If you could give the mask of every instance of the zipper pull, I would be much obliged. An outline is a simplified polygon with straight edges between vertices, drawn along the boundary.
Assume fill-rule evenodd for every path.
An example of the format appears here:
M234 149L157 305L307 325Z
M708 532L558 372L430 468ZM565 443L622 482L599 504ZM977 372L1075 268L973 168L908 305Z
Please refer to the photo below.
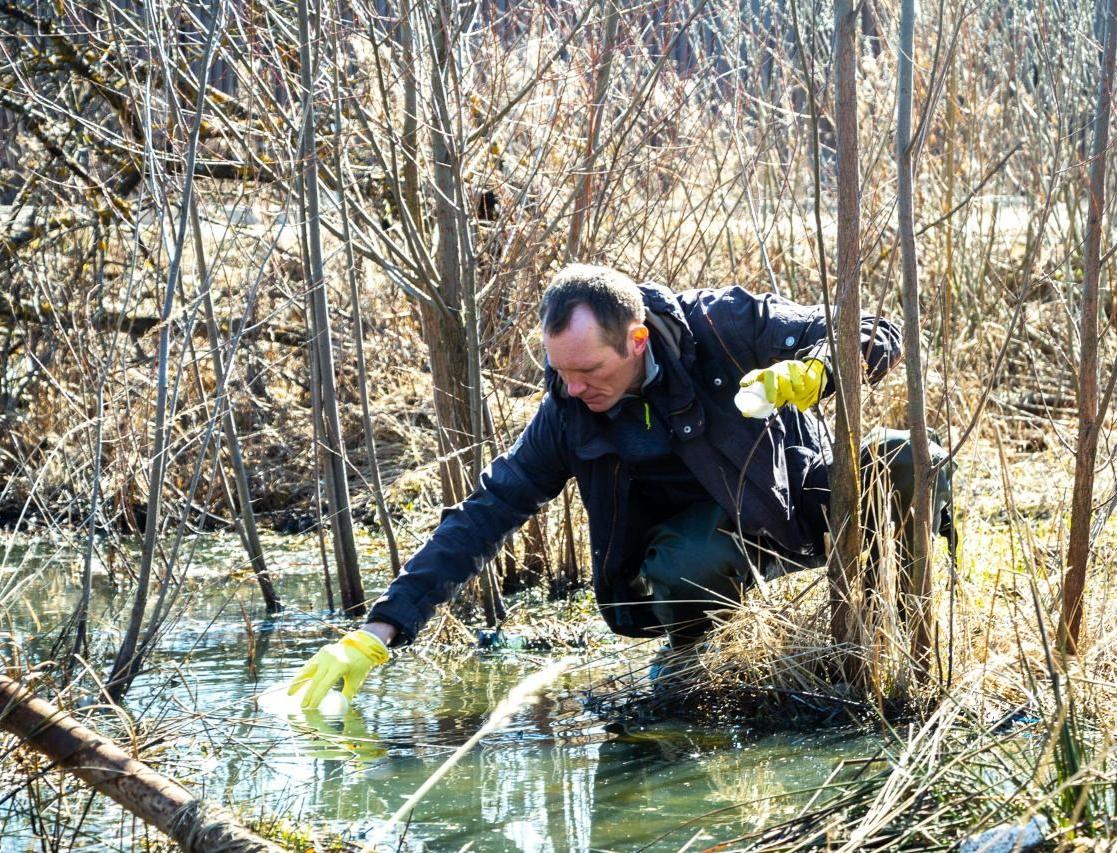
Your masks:
M649 404L646 399L644 402L644 419L646 430L649 431L651 430L651 425L650 408Z

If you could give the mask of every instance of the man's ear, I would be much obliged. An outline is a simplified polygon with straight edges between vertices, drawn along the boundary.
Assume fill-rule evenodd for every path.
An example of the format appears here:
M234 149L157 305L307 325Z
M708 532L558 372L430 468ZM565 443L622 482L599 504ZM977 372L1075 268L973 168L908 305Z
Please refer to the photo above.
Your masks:
M631 332L634 345L634 354L638 356L643 354L646 348L649 337L649 330L645 325L641 324L635 327Z

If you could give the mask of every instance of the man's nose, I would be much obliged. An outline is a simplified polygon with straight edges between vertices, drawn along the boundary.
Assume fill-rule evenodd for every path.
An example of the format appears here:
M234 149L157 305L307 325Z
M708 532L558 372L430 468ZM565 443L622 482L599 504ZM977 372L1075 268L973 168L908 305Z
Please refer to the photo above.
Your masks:
M575 380L567 380L567 388L568 392L571 396L578 397L586 391L587 387L586 383Z

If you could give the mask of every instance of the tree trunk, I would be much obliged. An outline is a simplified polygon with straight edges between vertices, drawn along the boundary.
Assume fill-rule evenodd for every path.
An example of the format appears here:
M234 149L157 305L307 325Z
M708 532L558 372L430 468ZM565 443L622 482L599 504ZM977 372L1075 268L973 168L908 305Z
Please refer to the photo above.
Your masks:
M110 740L87 728L55 706L34 696L19 683L0 674L0 728L19 737L24 745L48 757L53 765L69 772L170 837L188 853L208 853L219 850L229 853L281 853L281 848L259 837L239 824L232 814L193 796L176 782L132 758Z
M321 422L317 414L320 410L321 384L319 380L318 356L313 337L311 296L308 292L305 296L304 306L308 335L306 342L308 371L310 375L311 418L313 439L314 503L316 530L328 610L331 614L336 610L326 544L326 534L322 506L324 501L323 480L328 476L326 467L323 463ZM296 175L296 194L299 205L299 237L300 255L304 271L310 268L308 241L306 234L305 193L302 188L302 175Z
M439 463L443 501L444 505L452 505L465 497L469 490L469 476L472 469L470 432L469 404L463 371L468 356L463 326L459 323L450 323L438 309L421 304L420 313L423 336L428 351L433 389L440 459Z
M525 575L525 586L533 586L545 578L554 579L550 563L546 539L540 514L536 513L528 522L523 534L523 568Z
M1066 654L1076 655L1079 650L1085 580L1090 554L1095 464L1098 439L1098 330L1100 259L1103 213L1105 205L1105 178L1115 61L1117 57L1117 0L1109 0L1105 20L1105 37L1089 176L1089 204L1084 247L1080 331L1080 359L1077 393L1078 415L1078 438L1066 569L1059 632L1060 646Z
M204 318L211 349L211 359L219 396L216 402L221 414L221 420L233 471L237 502L237 530L250 561L268 613L273 614L282 611L282 605L268 571L256 524L247 473L229 399L226 371L221 351L222 341L216 320L211 291L211 282L205 257L203 239L196 200L192 198L189 209L199 278L201 283Z
M356 263L351 236L343 157L340 69L335 63L334 84L334 117L337 135L335 147L335 163L343 241L346 253L347 274L353 315L353 330L358 372L358 389L361 402L363 431L377 516L388 548L392 577L397 576L401 570L399 551L386 502L381 478L369 397L364 345L364 336L360 295L357 284ZM335 56L340 53L339 41L335 28L334 45Z
M426 245L426 232L420 191L419 172L419 124L418 115L420 70L418 64L421 56L416 48L416 37L413 18L416 12L412 0L402 0L400 10L399 39L404 90L400 143L402 158L400 165L400 191L403 203L401 213L405 215L405 231L412 234L416 245Z
M107 694L116 702L122 697L139 671L143 654L137 652L137 644L144 619L160 523L161 497L165 472L170 429L167 423L171 318L182 265L188 219L188 210L193 198L194 174L206 89L204 79L199 86L194 116L187 144L182 198L174 240L173 251L162 307L158 354L154 426L154 441L140 567L128 624L106 685ZM224 7L222 3L212 17L207 39L204 67L208 69L212 59L217 32L224 20Z
M438 277L438 290L447 311L425 307L422 313L424 339L429 349L442 456L443 497L446 504L458 503L469 492L474 465L473 458L479 447L479 433L474 433L470 383L470 352L463 309L463 261L461 251L459 208L463 201L457 177L460 171L446 88L449 64L453 61L447 16L452 13L442 2L434 7L431 77L433 112L431 123L431 154L434 183L434 219L437 229L434 256Z
M563 516L562 520L563 534L563 545L560 569L558 573L560 580L560 591L565 594L581 586L581 581L577 558L573 518L572 493L570 485L563 489Z
M312 346L317 354L321 392L321 408L318 414L324 446L328 501L334 551L344 612L352 616L360 616L365 612L364 595L354 535L345 458L338 407L322 249L319 207L318 171L313 93L309 0L298 0L301 96L303 103L301 159L307 216L306 227L310 265L307 282L311 304Z
M593 175L605 109L605 100L608 90L620 19L619 0L603 0L602 4L605 12L604 36L597 72L592 102L589 106L586 128L586 149L582 165L575 179L574 206L567 246L567 261L578 261L582 255L583 235L592 205L594 190Z
M903 284L904 343L908 398L907 410L913 456L915 490L913 497L910 542L901 551L901 590L903 609L909 616L912 657L918 677L925 680L929 672L932 636L931 566L931 492L933 485L926 418L921 346L921 326L917 256L914 228L912 106L914 33L917 10L915 0L902 0L900 24L896 149L898 180L898 222ZM900 519L908 530L908 519Z
M860 293L859 238L860 223L856 65L857 14L850 0L836 0L834 10L834 106L836 137L838 210L837 233L836 291L834 303L835 379L837 395L834 459L831 474L830 528L834 538L834 550L830 566L831 590L831 627L835 643L856 645L860 639L850 598L859 586L861 545L859 451L861 428L860 384L863 372L860 333L861 297ZM845 675L850 682L860 682L861 666L856 652L846 660Z
M88 654L87 641L89 623L89 611L92 594L92 563L96 541L97 519L100 513L101 493L100 483L104 454L103 428L105 411L104 397L105 374L103 370L98 379L95 394L95 437L93 447L93 466L89 515L87 521L87 529L83 560L81 592L74 614L75 629L73 643L67 666L71 667L78 662L78 658Z
M455 12L451 4L441 3L434 8L431 83L433 109L431 135L435 195L434 212L437 231L435 262L439 278L439 291L448 312L425 310L423 314L424 334L430 355L443 453L442 473L444 502L457 503L472 491L481 471L484 418L474 268L468 199L462 171L461 149L450 108L450 88L459 73L449 67L455 62L451 41ZM478 578L486 622L493 627L505 613L493 569L486 564Z
M429 353L438 436L441 487L444 505L452 505L463 497L468 487L458 451L470 420L467 401L462 393L465 384L463 370L468 358L465 338L458 314L459 291L452 286L447 292L444 275L448 274L451 285L458 280L453 202L452 168L448 162L450 147L443 128L432 128L432 156L437 178L439 244L437 248L439 282L428 282L427 290L437 290L442 300L419 303L422 336ZM419 53L416 48L415 16L419 13L414 4L406 1L401 5L399 33L404 85L404 102L401 136L400 188L406 227L416 244L425 245L427 237L419 184ZM440 75L439 61L435 61L432 76Z

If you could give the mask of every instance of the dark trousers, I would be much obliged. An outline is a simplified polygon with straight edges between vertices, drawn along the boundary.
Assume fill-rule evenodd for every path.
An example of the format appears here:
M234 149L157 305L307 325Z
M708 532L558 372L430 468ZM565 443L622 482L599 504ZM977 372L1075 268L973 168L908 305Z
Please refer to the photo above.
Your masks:
M760 576L768 579L790 571L820 566L826 559L809 557L793 564L755 542L741 539L732 520L715 501L696 503L652 528L637 584L652 596L652 610L676 647L691 644L701 639L712 625L711 614L739 602L742 594ZM906 431L882 430L870 434L862 445L861 464L865 490L864 524L879 535L898 535L902 563L905 559L912 530L909 512L914 492L911 445ZM940 469L932 494L933 531L950 535L950 476L945 467ZM890 515L895 520L895 531L881 530L881 493L889 493L892 504ZM932 461L940 461L946 453L936 444L932 446ZM810 515L824 525L825 514Z

